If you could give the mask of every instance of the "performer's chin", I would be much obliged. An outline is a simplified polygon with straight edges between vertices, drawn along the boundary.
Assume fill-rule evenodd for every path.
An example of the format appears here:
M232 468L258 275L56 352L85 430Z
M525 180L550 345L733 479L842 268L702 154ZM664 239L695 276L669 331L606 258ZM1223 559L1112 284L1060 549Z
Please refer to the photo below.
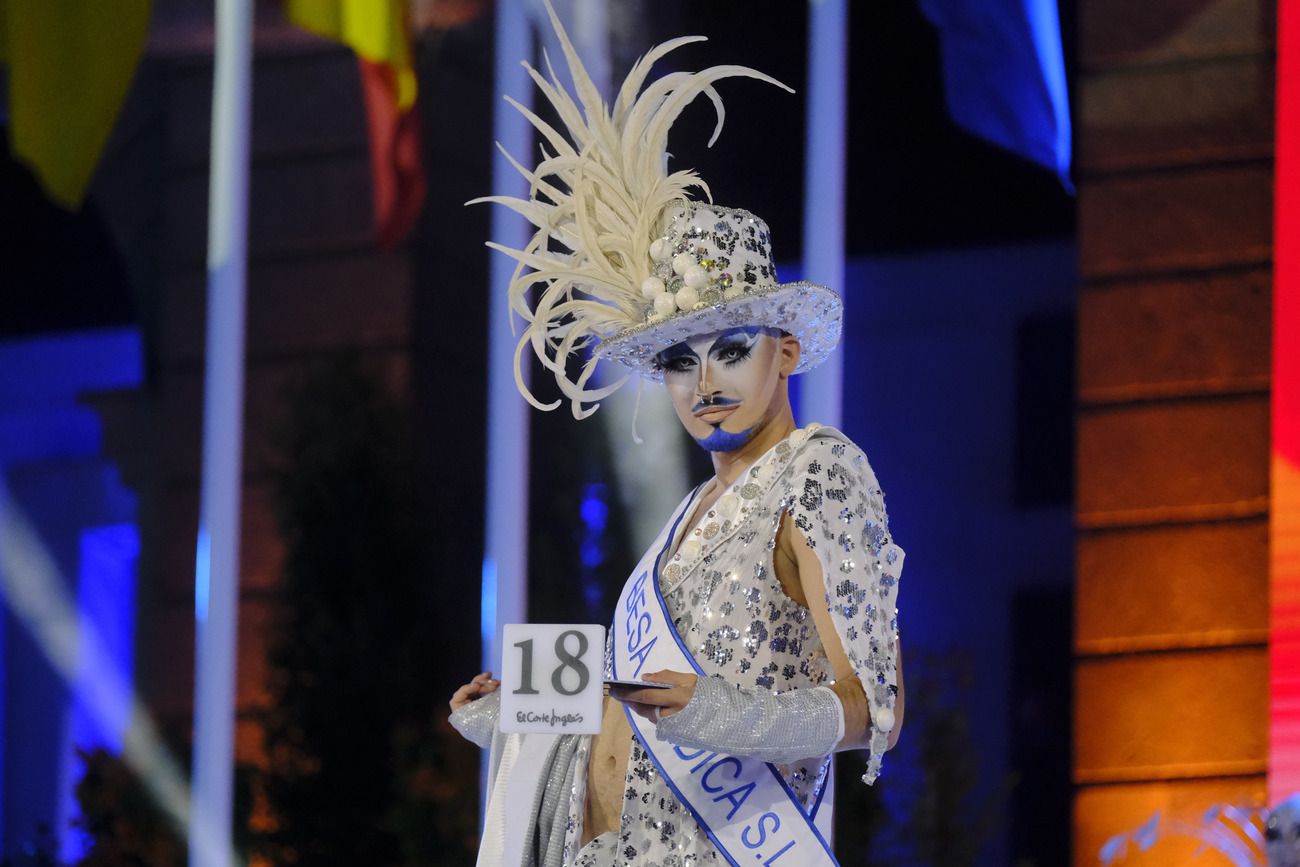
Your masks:
M724 430L720 424L706 438L695 438L700 446L709 452L730 452L737 451L748 443L758 431L758 424L741 431L735 433Z

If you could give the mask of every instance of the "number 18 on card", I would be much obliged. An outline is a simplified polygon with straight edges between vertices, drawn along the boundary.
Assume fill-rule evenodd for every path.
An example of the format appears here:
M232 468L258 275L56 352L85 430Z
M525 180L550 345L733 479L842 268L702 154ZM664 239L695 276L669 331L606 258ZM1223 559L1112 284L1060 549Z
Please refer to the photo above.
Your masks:
M503 631L500 730L507 733L595 734L600 731L603 690L604 627L599 625L545 624L506 624Z

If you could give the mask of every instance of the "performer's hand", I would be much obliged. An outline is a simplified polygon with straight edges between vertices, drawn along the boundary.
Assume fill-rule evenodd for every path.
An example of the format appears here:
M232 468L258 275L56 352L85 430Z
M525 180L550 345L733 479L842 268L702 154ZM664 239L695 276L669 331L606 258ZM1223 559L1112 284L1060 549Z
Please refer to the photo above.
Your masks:
M610 697L624 703L635 713L653 722L669 717L681 711L687 705L694 693L697 675L667 670L645 674L642 679L647 681L673 684L671 689L638 689L610 688Z
M451 709L455 711L475 700L496 691L500 685L499 680L493 679L491 672L482 672L474 677L471 681L456 690L449 702Z

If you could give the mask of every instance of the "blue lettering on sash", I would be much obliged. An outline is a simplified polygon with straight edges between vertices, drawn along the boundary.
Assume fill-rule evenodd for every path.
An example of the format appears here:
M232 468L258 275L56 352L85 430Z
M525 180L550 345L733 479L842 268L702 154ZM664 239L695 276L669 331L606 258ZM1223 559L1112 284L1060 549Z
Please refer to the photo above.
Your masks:
M746 826L741 833L742 844L751 849L757 848L765 842L769 832L764 826L767 821L771 819L771 833L780 829L780 820L778 815L772 812L768 812L761 815L757 821L757 827L758 839L751 842L750 834L754 829L754 825Z
M727 815L728 822L732 819L756 787L755 782L749 782L725 792L712 800L716 802L727 800L732 806Z
M701 784L704 790L711 793L715 793L722 790L722 785L710 785L710 776L722 765L730 763L734 768L732 779L737 779L742 769L740 761L734 757L728 756L712 764L704 773L701 778Z
M780 829L781 825L779 817L775 812L766 812L759 817L756 823L747 826L742 830L740 835L742 844L748 849L757 849L765 843L769 833L774 833ZM780 849L763 861L764 867L769 867L796 845L796 840L790 840ZM757 825L757 839L753 839L752 833ZM755 857L763 858L761 851ZM764 826L770 823L770 828Z
M657 637L652 637L643 644L643 640L647 632L653 625L653 619L649 610L643 610L646 600L644 586L649 574L644 572L634 583L625 605L628 613L626 618L625 627L628 633L627 650L633 660L638 661L631 677L638 678L651 650L657 642Z
M712 752L690 769L690 773L694 774L696 772L705 767L717 756L717 752ZM695 755L698 755L704 751L701 751Z
M628 652L633 653L641 643L644 633L652 624L652 616L648 613L641 613L639 618L635 611L628 615L625 626L628 632L627 647Z
M636 651L631 654L632 658L638 660L636 667L632 675L634 679L639 676L650 652L657 641L657 637L652 639Z
M763 861L764 867L770 867L779 858L795 846L796 844L794 840L790 840L787 844L770 857Z
M744 771L744 767L740 759L730 756L720 756L715 752L710 752L689 770L690 775L703 770L700 779L700 786L707 794L722 793L711 799L715 802L727 801L731 806L727 816L728 822L733 818L756 787L755 782L746 782L728 789L725 783L716 782L712 779L714 772L724 765L731 768L732 780L739 780ZM705 753L704 749L688 755L679 747L674 747L675 752L684 760L689 761Z
M632 611L640 607L645 603L645 596L643 588L649 574L644 572L634 582L626 604L626 610Z

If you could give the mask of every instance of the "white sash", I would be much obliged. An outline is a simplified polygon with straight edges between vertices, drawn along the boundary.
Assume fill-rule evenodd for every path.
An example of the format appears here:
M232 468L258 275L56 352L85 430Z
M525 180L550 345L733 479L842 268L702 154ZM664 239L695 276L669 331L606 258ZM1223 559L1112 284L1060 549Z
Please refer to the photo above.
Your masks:
M543 769L560 735L541 733L505 735L493 787L489 794L476 867L516 867L525 863L525 846L533 842L523 830L533 825L520 821L520 817L527 817L536 806ZM510 834L507 828L508 823L517 823Z
M654 725L624 708L630 724L667 785L692 814L732 867L813 867L838 864L824 839L776 768L769 763L680 747L657 739ZM639 679L642 674L666 669L706 675L683 645L669 617L655 577L679 525L697 498L693 495L687 498L673 521L650 548L622 590L613 623L613 676L622 679Z

